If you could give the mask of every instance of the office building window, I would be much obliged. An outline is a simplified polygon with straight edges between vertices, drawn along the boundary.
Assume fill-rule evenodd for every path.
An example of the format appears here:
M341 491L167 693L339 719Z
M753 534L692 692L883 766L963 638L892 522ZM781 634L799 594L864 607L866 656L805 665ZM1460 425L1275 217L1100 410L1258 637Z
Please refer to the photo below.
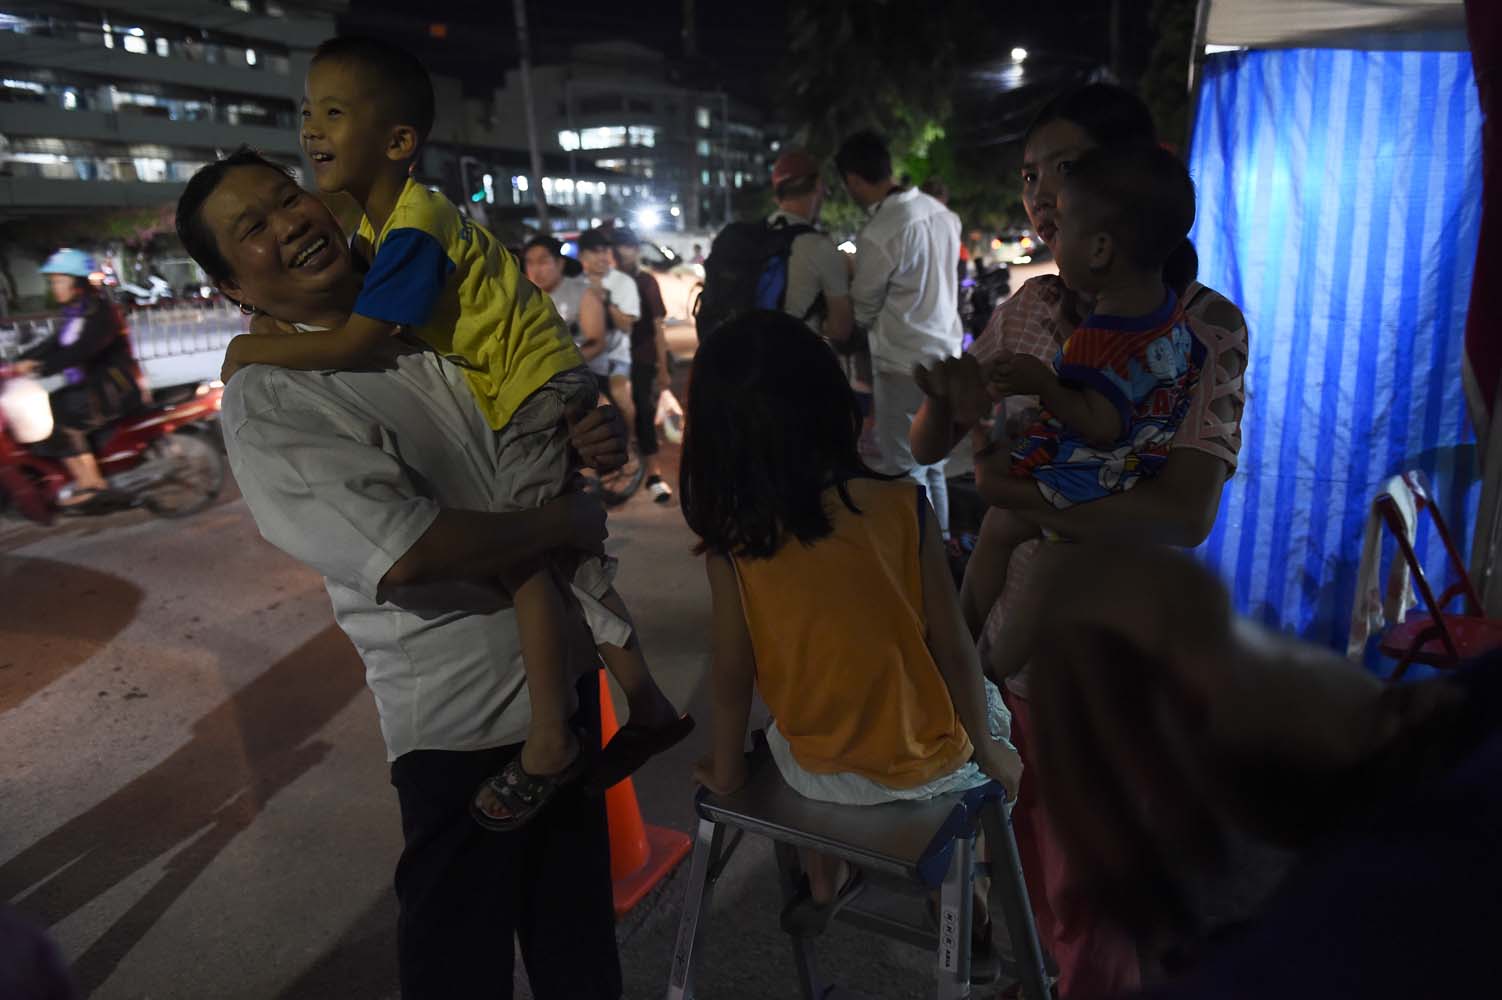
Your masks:
M696 122L698 127L702 129L709 129L711 126L711 114L709 108L701 106L696 109Z
M707 157L711 155L710 143L706 140L699 140L697 143L697 152L700 157Z
M161 57L168 57L170 54L170 46L167 39L158 37L155 41L156 54Z

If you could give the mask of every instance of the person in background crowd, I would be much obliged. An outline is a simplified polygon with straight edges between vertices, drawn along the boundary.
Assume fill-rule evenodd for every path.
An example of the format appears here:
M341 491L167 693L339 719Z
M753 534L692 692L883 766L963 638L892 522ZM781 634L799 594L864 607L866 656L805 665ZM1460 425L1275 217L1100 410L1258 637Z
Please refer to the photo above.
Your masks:
M692 247L692 254L690 263L697 264L703 264L705 259L704 257L702 244L694 243Z
M607 331L604 349L596 354L585 353L586 362L600 384L600 388L621 411L628 428L634 427L636 417L630 381L632 361L631 332L642 310L637 283L630 277L615 268L611 237L607 229L595 228L582 233L578 240L579 258L583 268L582 276L602 297L606 307Z
M71 487L59 497L58 504L65 508L88 503L109 491L92 449L88 435L137 406L141 400L141 375L130 346L126 325L118 310L89 280L96 267L92 259L77 249L61 249L50 256L39 270L47 277L52 295L62 307L61 321L54 334L22 353L17 367L20 373L40 376L63 375L65 384L50 394L57 432L38 449L58 456L72 479Z
M787 258L787 282L782 309L828 339L842 357L842 364L857 396L869 404L871 389L870 355L863 338L855 338L852 308L849 295L850 271L847 256L837 250L828 235L815 229L826 192L818 162L803 150L788 150L778 157L772 171L773 194L778 208L768 219L768 225L812 227L793 238Z
M657 280L650 272L640 267L640 241L634 231L625 226L616 226L611 232L617 268L636 282L640 303L640 314L631 330L631 364L629 377L635 418L634 428L646 476L645 487L655 503L664 505L672 502L672 490L662 477L658 454L660 450L656 429L656 416L659 396L671 386L671 375L665 329L666 309Z
M914 367L954 357L961 352L963 333L958 306L958 254L961 238L960 218L935 199L919 190L902 188L893 178L892 161L885 140L873 132L862 132L845 139L834 161L852 197L870 214L860 234L851 294L855 324L868 332L874 378L873 391L876 442L880 455L878 472L910 476L926 488L942 535L948 535L948 497L944 471L947 451L920 465L909 443L909 430L925 396L913 376Z
M550 236L538 235L529 240L523 248L523 265L528 280L547 293L586 359L597 355L604 350L608 329L608 324L603 293L592 287L583 275L565 276L566 259L560 242Z

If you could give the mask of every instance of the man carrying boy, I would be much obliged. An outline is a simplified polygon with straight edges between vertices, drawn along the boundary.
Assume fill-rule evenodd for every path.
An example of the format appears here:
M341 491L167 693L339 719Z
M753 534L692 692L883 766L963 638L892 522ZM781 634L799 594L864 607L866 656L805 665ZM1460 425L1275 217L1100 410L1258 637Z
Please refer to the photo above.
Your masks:
M463 218L452 204L410 176L434 119L433 91L426 70L411 54L388 44L363 38L335 38L318 47L309 68L300 135L321 191L350 193L365 209L355 245L371 261L362 289L344 326L312 336L245 335L232 341L225 360L225 381L244 365L262 363L303 370L352 369L388 366L404 331L462 367L473 401L499 436L500 474L493 483L492 509L536 508L574 487L576 471L568 443L567 421L596 400L595 379L583 365L567 328L546 296L522 276L516 261L486 230ZM531 821L564 785L586 780L603 790L688 733L693 720L679 717L649 674L629 614L611 584L613 564L571 553L547 553L513 567L501 581L515 602L531 706L531 729L521 752L477 790L473 803L474 820L493 831L511 831ZM627 695L632 719L598 759L569 720L572 692L564 667L565 604L561 576L583 608L602 658ZM326 267L333 249L315 242L301 248L290 262L296 272Z

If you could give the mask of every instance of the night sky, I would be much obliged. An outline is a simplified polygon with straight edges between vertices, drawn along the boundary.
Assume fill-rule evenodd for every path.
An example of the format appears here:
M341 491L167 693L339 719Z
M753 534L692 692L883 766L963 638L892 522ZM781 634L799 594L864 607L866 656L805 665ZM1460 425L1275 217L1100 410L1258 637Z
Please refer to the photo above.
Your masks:
M785 45L787 11L796 0L697 0L699 62L683 59L682 0L652 0L633 4L580 0L527 0L534 63L565 61L569 47L580 42L630 39L664 52L680 83L708 88L720 86L776 117L774 96ZM956 94L971 132L1005 142L1043 99L1110 61L1109 16L1111 0L1044 2L1037 0L970 0L971 15L956 27L968 52L966 68L978 82L971 94ZM465 0L422 0L422 17L414 17L412 0L353 0L341 28L384 36L414 49L435 72L460 78L474 94L487 93L518 60L511 2L500 0L481 6ZM1133 80L1145 66L1154 41L1147 19L1152 5L1144 0L1122 0L1121 65L1123 78ZM988 64L1004 62L1014 45L1028 48L1031 88L1018 94L1000 94L984 77ZM435 22L447 26L444 39L432 38L426 29Z

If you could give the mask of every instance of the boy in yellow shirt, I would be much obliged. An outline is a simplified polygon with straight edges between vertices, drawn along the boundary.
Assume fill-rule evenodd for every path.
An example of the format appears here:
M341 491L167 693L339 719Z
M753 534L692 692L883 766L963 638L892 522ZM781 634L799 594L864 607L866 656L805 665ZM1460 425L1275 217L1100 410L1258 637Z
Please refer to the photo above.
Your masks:
M300 135L321 192L351 194L364 210L355 246L371 264L349 322L337 330L297 336L252 333L234 338L225 357L224 379L245 365L261 363L303 370L383 367L399 347L398 333L409 332L462 367L477 404L499 436L508 480L497 484L497 507L538 507L578 484L568 450L566 416L595 404L597 385L548 297L524 278L515 259L485 229L464 218L447 199L410 178L411 166L434 121L431 79L419 61L396 46L363 38L334 38L319 47L308 69ZM693 719L679 716L649 674L627 610L610 583L611 569L598 560L566 557L569 578L606 664L627 694L631 719L596 761L568 723L569 683L566 679L563 596L548 564L542 561L504 582L515 605L532 712L529 734L521 753L477 790L471 812L484 827L501 831L520 828L540 810L560 786L585 777L594 788L606 788L688 734ZM297 249L288 264L294 269L326 267L331 255L317 243Z

